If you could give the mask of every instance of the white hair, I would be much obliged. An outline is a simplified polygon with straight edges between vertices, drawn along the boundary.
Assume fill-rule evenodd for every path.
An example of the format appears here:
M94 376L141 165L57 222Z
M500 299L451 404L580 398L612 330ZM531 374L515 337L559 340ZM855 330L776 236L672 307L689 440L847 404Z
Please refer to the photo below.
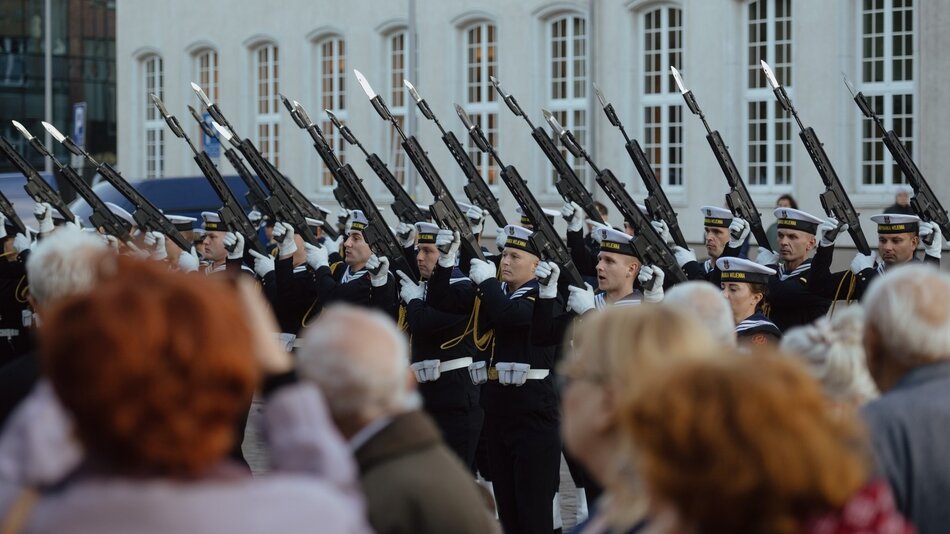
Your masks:
M407 385L409 361L407 339L389 317L379 312L347 305L334 305L324 310L318 320L305 332L303 345L298 352L298 369L302 377L315 383L325 394L332 414L338 420L361 416L376 417L384 415L392 415L417 408L422 404L418 393Z
M737 342L734 321L731 309L728 302L720 290L710 283L702 281L690 281L676 285L666 292L663 302L691 315L705 325L716 338L727 346L735 346Z
M887 272L887 276L880 276L872 282L863 299L866 310L868 327L873 328L880 336L886 356L891 359L911 363L923 360L950 359L950 276L924 263L904 264Z
M30 253L26 263L26 269L30 286L30 293L34 301L41 306L57 299L90 291L97 280L101 258L107 254L109 249L102 239L67 224L40 240Z
M878 396L878 391L868 370L863 343L864 321L864 310L858 304L843 308L839 308L832 317L822 317L811 324L793 328L785 333L780 343L780 348L803 361L811 374L820 382L830 397L836 400L856 402L862 404Z

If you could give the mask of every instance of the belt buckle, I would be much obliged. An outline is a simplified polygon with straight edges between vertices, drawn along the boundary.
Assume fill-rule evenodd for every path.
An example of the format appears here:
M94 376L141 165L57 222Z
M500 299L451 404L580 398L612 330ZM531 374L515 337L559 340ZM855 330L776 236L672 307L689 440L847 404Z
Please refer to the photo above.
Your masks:
M496 367L490 367L488 370L488 376L489 380L493 380L497 381L499 378L499 373Z

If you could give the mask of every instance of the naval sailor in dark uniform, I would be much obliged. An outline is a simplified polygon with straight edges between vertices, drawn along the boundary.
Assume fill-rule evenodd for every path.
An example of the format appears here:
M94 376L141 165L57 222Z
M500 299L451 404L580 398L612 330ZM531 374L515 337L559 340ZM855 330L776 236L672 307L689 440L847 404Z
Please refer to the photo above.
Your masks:
M747 259L735 258L719 258L717 262L723 293L730 305L736 325L736 332L739 344L763 345L777 343L781 337L781 330L761 311L767 300L770 277L775 275L776 271Z
M702 206L701 211L704 218L704 242L708 258L702 262L698 262L694 251L675 244L665 223L661 221L651 222L672 248L677 262L686 274L688 280L704 280L719 286L719 272L715 264L720 257L738 257L740 249L751 231L751 226L743 219L735 216L727 209L714 206Z

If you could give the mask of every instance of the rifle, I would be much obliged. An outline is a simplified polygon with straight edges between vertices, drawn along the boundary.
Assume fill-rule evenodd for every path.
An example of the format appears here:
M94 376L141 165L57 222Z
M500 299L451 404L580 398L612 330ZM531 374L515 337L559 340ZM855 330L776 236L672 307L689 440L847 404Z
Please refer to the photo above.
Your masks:
M679 226L676 213L663 189L638 141L629 137L618 117L612 105L608 103L596 84L594 84L595 93L610 123L619 129L626 141L625 147L641 179L648 191L648 195L645 201L648 213L653 220L665 222L675 243L684 248L688 248L688 244Z
M156 231L165 235L183 250L190 250L192 246L191 242L183 237L174 224L169 221L159 209L140 193L115 169L110 164L97 162L87 151L77 145L68 137L59 132L53 125L43 121L44 128L73 154L78 156L82 156L94 166L102 177L108 181L118 192L132 203L135 208L133 218L141 229L148 231Z
M272 221L276 219L275 215L266 201L267 196L263 189L254 177L246 167L238 154L234 149L221 144L221 148L231 165L248 188L245 198L250 206L257 210ZM206 123L193 107L188 105L189 112L206 136L220 140L217 133L212 126Z
M31 147L40 154L50 159L74 188L79 196L84 199L91 208L91 212L88 218L90 223L94 228L99 229L123 242L127 242L131 237L129 233L131 227L129 223L111 211L83 178L70 166L62 163L35 137L17 121L12 121L14 125L27 140Z
M350 164L342 164L318 126L312 121L302 105L295 101L292 108L291 116L297 125L308 132L313 140L315 148L327 164L330 171L339 183L338 189L342 190L349 201L353 202L354 208L362 211L370 224L362 231L363 237L377 256L386 256L390 261L394 270L399 271L411 276L413 272L406 259L402 248L360 179Z
M19 234L27 235L26 227L18 215L7 197L0 191L0 211L6 219L8 223L14 227Z
M453 132L444 129L425 100L421 97L415 88L408 80L404 80L405 85L425 118L434 122L442 134L442 139L452 155L466 176L468 181L463 189L469 200L477 206L488 211L493 220L500 229L504 228L508 223L501 210L496 197L492 194L490 188L480 174L460 142Z
M558 175L558 179L555 186L564 200L576 202L585 212L589 219L601 224L606 224L600 213L595 207L593 197L580 181L574 170L569 164L542 127L535 127L512 95L503 91L498 80L491 75L490 80L497 93L501 96L508 107L515 115L523 118L531 130L531 134L555 169Z
M485 260L484 254L473 233L467 217L463 213L421 146L415 136L406 136L399 124L389 111L381 96L377 95L360 71L354 70L356 77L380 117L392 123L403 142L402 146L433 195L433 202L430 208L434 219L440 227L460 233L461 247L469 257Z
M231 231L241 233L244 237L246 245L262 255L267 255L267 251L260 241L257 229L251 222L241 206L237 198L229 188L206 152L198 150L184 131L176 117L169 113L157 95L151 93L150 97L165 121L169 128L176 137L184 139L194 153L193 158L223 204L218 213L222 222Z
M690 111L700 117L707 132L706 138L724 174L731 191L726 194L726 202L734 216L742 218L750 224L752 234L756 239L758 245L768 250L773 251L762 223L761 216L755 205L737 168L719 132L711 129L691 90L687 90L684 86L680 73L674 66L670 67L677 85L683 96Z
M272 165L266 160L248 138L239 138L232 128L228 127L227 121L219 109L196 84L192 83L192 88L203 102L214 121L213 125L221 137L240 151L271 193L266 202L278 220L288 223L296 230L304 241L313 245L319 245L319 241L306 221L306 216L317 220L322 215L312 215L318 210Z
M584 158L597 175L596 179L610 199L633 228L636 234L631 244L643 264L656 266L664 270L671 278L671 283L686 282L685 272L680 268L672 251L652 226L648 218L640 209L621 183L610 169L597 167L588 153L580 146L572 132L563 128L552 114L545 110L545 117L564 146L577 158ZM648 285L652 286L652 280Z
M76 218L61 198L30 164L17 151L6 139L0 137L0 148L13 165L26 177L25 192L36 202L47 203L61 214L67 222L74 222Z
M778 81L768 64L762 59L761 65L780 105L793 116L800 130L800 137L825 186L825 192L818 196L827 216L836 218L840 223L835 230L826 234L826 238L833 241L844 225L848 225L848 231L860 254L870 255L870 248L860 224L860 219L837 174L815 131L810 127L805 127L784 88Z
M358 146L365 156L367 162L393 196L392 208L398 219L404 223L413 224L427 219L427 217L396 179L386 165L376 153L370 154L352 133L348 127L342 124L330 110L325 110L332 123L338 130L345 141L350 144Z
M943 207L895 131L886 129L881 118L877 115L861 92L856 93L850 82L845 77L845 82L859 108L865 116L872 119L881 133L882 140L914 191L914 196L911 200L911 206L921 219L926 222L934 222L940 228L945 240L950 241L950 221L947 210ZM928 236L926 245L932 243L933 236Z
M480 128L476 125L462 108L456 104L456 111L479 150L489 153L501 169L500 175L526 216L530 219L533 225L532 241L543 259L559 264L566 281L571 285L584 288L585 282L573 262L568 249L545 214L540 204L531 192L527 184L515 167L504 165L495 149L490 143Z

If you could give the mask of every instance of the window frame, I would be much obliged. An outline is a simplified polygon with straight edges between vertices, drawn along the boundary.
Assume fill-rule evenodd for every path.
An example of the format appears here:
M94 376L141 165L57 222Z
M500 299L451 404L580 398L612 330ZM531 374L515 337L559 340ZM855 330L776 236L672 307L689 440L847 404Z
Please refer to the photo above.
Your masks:
M334 33L322 36L313 42L315 54L315 100L318 104L320 120L319 126L341 164L346 164L346 142L325 113L325 109L332 111L339 121L345 124L348 119L347 104L348 100L346 92L347 54L348 47L344 35ZM333 176L321 158L317 158L317 189L322 192L329 192L336 186ZM329 55L325 54L325 48L329 44L331 49ZM326 65L330 65L330 71L325 70ZM339 65L333 70L333 64ZM329 95L326 89L329 84Z
M545 106L559 121L564 128L572 131L582 146L587 142L592 122L589 112L590 102L589 74L591 61L590 52L590 34L589 15L580 12L568 11L555 14L544 20L543 62L546 64L543 91ZM554 42L555 25L565 20L564 50L569 52L562 57L565 64L564 88L567 98L557 98L554 94L554 78L553 73L555 69ZM574 47L577 37L574 26L577 19L583 22L583 62L584 74L580 86L583 90L583 96L578 97L575 90L579 81L574 70L579 59L574 53ZM586 183L589 170L583 158L575 158L554 139L555 144L575 172L582 183ZM549 177L543 183L541 190L550 194L556 193L557 171L553 169L545 157L540 175ZM577 116L583 116L583 124L578 127ZM539 124L543 128L550 134L544 124Z
M462 70L462 108L482 130L492 146L499 146L499 99L489 78L498 72L498 26L493 20L475 20L460 28L462 43L461 60ZM500 170L490 155L479 150L470 136L466 135L463 140L466 151L481 176L493 191L501 187ZM471 49L478 49L481 58L474 63L469 62ZM480 36L477 45L471 39L469 34L476 29L480 30ZM470 78L474 67L479 72L477 81ZM472 89L477 88L477 99L472 99Z
M143 159L142 176L147 179L152 178L163 178L165 169L165 150L164 137L165 123L159 112L152 102L149 95L153 93L164 101L164 62L162 56L157 54L150 54L140 59L141 77L143 84L143 101L144 105L143 126ZM157 68L150 70L157 61ZM153 153L152 146L157 147Z
M252 55L251 67L252 73L251 79L252 87L253 122L254 126L253 131L255 144L263 157L279 168L280 162L280 144L279 140L281 120L279 94L280 54L278 45L273 42L258 43L251 51ZM262 83L261 74L262 67L267 71L265 80L267 104L261 110L261 87ZM266 65L261 64L261 52L268 56ZM262 135L262 130L267 130L266 135Z

